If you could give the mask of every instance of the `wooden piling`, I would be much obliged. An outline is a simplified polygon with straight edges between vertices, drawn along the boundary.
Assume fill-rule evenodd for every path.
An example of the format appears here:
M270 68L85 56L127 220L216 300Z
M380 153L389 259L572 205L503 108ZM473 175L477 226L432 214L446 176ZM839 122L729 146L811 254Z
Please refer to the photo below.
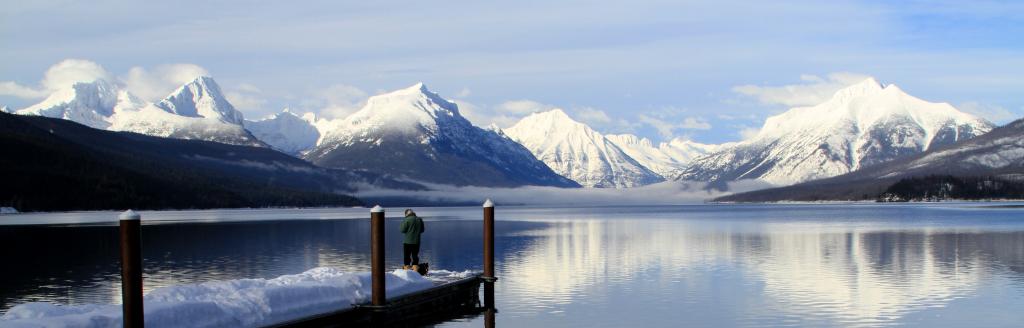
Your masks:
M496 316L497 310L493 308L487 308L484 312L484 327L487 328L494 328L495 326Z
M143 296L140 227L141 219L140 215L131 210L127 210L119 216L120 243L121 255L122 298L123 320L123 326L127 328L144 327Z
M371 209L371 270L372 286L371 305L376 306L384 306L386 302L385 265L385 210L378 205Z
M485 281L492 282L496 279L494 271L494 203L488 198L483 205L484 222L483 226L484 232L484 243L483 247L484 253L484 269L483 278Z

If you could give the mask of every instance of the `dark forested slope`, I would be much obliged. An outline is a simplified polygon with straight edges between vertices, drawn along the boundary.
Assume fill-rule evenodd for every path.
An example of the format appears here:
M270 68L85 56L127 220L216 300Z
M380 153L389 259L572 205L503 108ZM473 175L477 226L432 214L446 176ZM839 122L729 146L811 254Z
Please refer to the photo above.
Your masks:
M350 190L349 181L373 179L359 174L319 168L301 160L264 148L236 146L204 141L169 139L122 132L113 132L94 129L66 120L0 113L0 206L12 206L21 211L194 208L351 205L360 205L360 200L342 193Z

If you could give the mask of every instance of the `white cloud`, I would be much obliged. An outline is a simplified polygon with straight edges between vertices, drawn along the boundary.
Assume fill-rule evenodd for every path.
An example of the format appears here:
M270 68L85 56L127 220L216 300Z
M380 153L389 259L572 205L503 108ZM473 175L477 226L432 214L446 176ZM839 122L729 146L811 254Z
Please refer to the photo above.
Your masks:
M961 103L957 108L965 112L981 117L998 124L1003 124L1021 117L1021 113L1014 113L1004 107L997 105L990 105L972 101L970 102Z
M773 105L778 104L789 106L806 106L819 104L831 98L835 92L847 86L861 82L871 76L854 73L840 72L828 74L825 78L813 75L803 75L799 78L805 83L779 86L768 86L746 85L737 86L731 89L735 92L743 95L757 98L760 103Z
M66 59L52 66L47 70L41 83L42 86L49 90L57 90L69 87L78 82L92 82L98 80L114 81L113 77L108 71L98 64L91 61L79 59Z
M121 79L128 91L146 101L156 101L161 99L169 94L182 85L190 82L201 76L207 76L211 74L204 68L194 64L181 63L173 64L159 65L151 69L136 66L131 68L126 75L122 76Z
M480 126L487 126L494 123L504 127L502 124L498 124L494 115L488 111L470 102L463 100L456 99L452 101L457 105L462 116L475 125Z
M472 91L467 87L465 87L459 91L455 96L457 98L465 98L469 97L472 93Z
M369 96L368 93L357 87L345 84L334 84L324 88L311 92L312 98L305 102L304 106L318 108L321 115L326 118L343 118L354 112L359 110L365 103Z
M0 95L7 95L25 99L35 99L42 98L54 91L70 87L77 82L92 82L98 80L105 80L109 82L116 82L108 71L98 64L91 61L79 59L66 59L49 67L45 73L43 78L40 82L40 87L33 87L22 85L16 82L10 81L0 82Z
M556 106L545 104L530 100L522 100L506 101L494 107L495 111L501 113L524 116L533 113L545 111L555 108Z
M589 107L585 107L581 108L577 108L574 112L578 120L588 124L607 124L612 122L612 118L605 112L601 110L596 109Z
M47 90L43 90L21 85L12 81L8 81L4 82L0 82L0 95L7 95L25 99L37 99L46 97L49 93Z
M229 91L225 91L225 95L230 103L238 109L248 112L252 112L257 111L263 108L267 101L264 97L261 89L251 84L243 83L233 87Z
M702 118L696 117L687 117L683 119L678 123L674 123L664 119L645 114L639 114L638 118L640 122L655 128L660 136L667 140L673 138L676 134L676 130L708 130L712 128L711 124Z
M519 100L506 101L493 106L480 105L463 100L453 100L460 107L460 113L475 125L484 127L494 124L502 128L506 128L513 125L525 116L532 113L546 111L555 108L555 106L531 100L523 99Z
M753 138L760 132L760 128L745 126L740 126L737 135L743 140L748 140Z
M681 129L700 130L709 130L713 126L705 120L701 118L687 117L683 121L678 127Z
M581 122L602 133L634 133L636 128L639 124L633 123L620 118L614 118L605 111L590 107L579 107L571 110L573 119Z

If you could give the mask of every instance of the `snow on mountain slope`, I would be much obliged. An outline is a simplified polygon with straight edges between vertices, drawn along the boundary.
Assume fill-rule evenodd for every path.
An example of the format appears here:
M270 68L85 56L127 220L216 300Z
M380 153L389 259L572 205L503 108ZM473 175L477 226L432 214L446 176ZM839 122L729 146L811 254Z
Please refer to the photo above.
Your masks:
M121 111L116 114L109 130L116 131L126 131L155 136L182 139L211 141L228 144L261 147L267 146L242 126L213 119L180 116L166 111L151 104L138 109Z
M1006 125L995 129L988 134L946 147L939 148L907 160L879 166L864 174L877 178L930 174L950 174L979 176L1005 174L1024 175L1024 120L1017 120Z
M346 118L329 123L317 146L303 157L321 166L342 168L384 173L430 182L455 185L500 186L542 185L576 188L577 184L557 174L537 159L525 148L504 135L474 126L459 113L457 105L428 90L426 86L420 83L408 88L372 97L362 109Z
M258 146L264 145L241 126L242 116L225 98L212 78L201 77L181 87L157 104L147 104L116 85L102 79L89 82L78 82L65 89L58 90L41 102L15 112L24 115L34 115L66 119L94 128L116 131L126 131L164 137L213 141L232 144Z
M137 99L125 92L121 92L113 85L103 80L97 80L90 82L81 82L75 83L69 88L58 90L39 103L15 112L24 115L34 115L71 120L94 128L105 129L111 125L111 117L115 111L115 107L120 103L138 103Z
M187 117L199 117L218 120L227 123L242 125L244 120L242 114L231 105L221 91L219 85L211 78L207 76L201 76L180 87L167 97L156 104L156 106L174 114Z
M666 178L676 174L695 158L708 154L719 148L720 145L703 144L677 137L669 142L662 142L656 148L648 138L640 138L631 134L620 134L618 135L605 135L606 138L617 146L624 152L643 166Z
M717 199L718 201L765 202L790 200L797 201L842 200L867 200L874 199L898 181L907 178L920 178L932 176L947 176L971 178L992 178L1019 181L1024 175L1024 120L1018 120L1009 124L994 129L986 134L949 145L934 147L923 153L916 154L830 178L806 182L794 185L731 195ZM980 189L992 186L979 186Z
M270 117L255 121L245 120L245 127L260 140L274 148L289 154L298 155L315 147L321 135L315 124L315 116L307 115L301 117L287 109Z
M510 137L526 147L538 158L558 173L586 187L604 187L611 188L634 187L664 181L662 177L643 166L608 139L584 124L574 121L559 108L546 112L530 114L505 131Z
M9 107L5 105L4 106L0 106L0 112L9 113L14 113L14 111Z
M706 181L728 181L744 179L758 179L778 185L785 185L844 174L864 167L887 162L901 156L919 153L935 147L950 144L986 133L993 128L992 124L982 119L959 111L947 103L932 103L910 96L894 85L883 86L873 78L838 91L830 100L816 106L794 108L784 113L768 118L758 135L751 139L724 148L698 159L677 175L674 179Z

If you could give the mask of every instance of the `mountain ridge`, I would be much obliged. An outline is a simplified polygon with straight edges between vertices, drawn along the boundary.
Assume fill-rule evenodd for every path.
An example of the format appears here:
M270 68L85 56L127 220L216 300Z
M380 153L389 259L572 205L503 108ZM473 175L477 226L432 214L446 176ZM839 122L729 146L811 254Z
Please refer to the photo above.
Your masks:
M554 109L549 111L528 115L511 127L502 131L531 151L534 155L558 173L586 187L598 187L619 188L640 186L665 181L661 176L645 167L629 156L616 145L601 134L584 124L571 119L565 112L559 109Z
M694 161L692 165L680 172L674 179L718 182L745 179L758 179L778 185L786 185L843 174L864 167L889 161L905 155L919 153L933 147L949 144L983 134L993 128L992 123L957 110L947 103L930 103L907 94L893 84L883 86L873 78L837 91L829 101L814 106L793 108L781 114L768 118L757 136L722 149Z
M839 176L778 188L773 188L725 196L714 201L733 202L807 201L832 200L873 200L891 186L902 179L935 176L964 177L1000 177L1017 180L1024 176L1024 119L1020 119L997 128L986 134L952 144L939 146L922 153L867 167Z
M65 119L99 129L134 132L163 137L205 140L239 145L266 146L242 126L243 115L229 103L214 80L207 76L200 76L184 84L157 103L146 103L113 83L100 79L89 82L77 82L66 88L56 90L41 102L14 112L23 115L33 115Z
M532 185L567 187L579 187L576 183L557 174L537 159L526 149L506 136L474 126L459 113L458 106L431 91L421 82L410 87L371 97L363 108L343 119L334 121L323 134L317 146L302 157L313 163L327 167L340 167L378 172L386 172L411 179L441 184L509 187Z

